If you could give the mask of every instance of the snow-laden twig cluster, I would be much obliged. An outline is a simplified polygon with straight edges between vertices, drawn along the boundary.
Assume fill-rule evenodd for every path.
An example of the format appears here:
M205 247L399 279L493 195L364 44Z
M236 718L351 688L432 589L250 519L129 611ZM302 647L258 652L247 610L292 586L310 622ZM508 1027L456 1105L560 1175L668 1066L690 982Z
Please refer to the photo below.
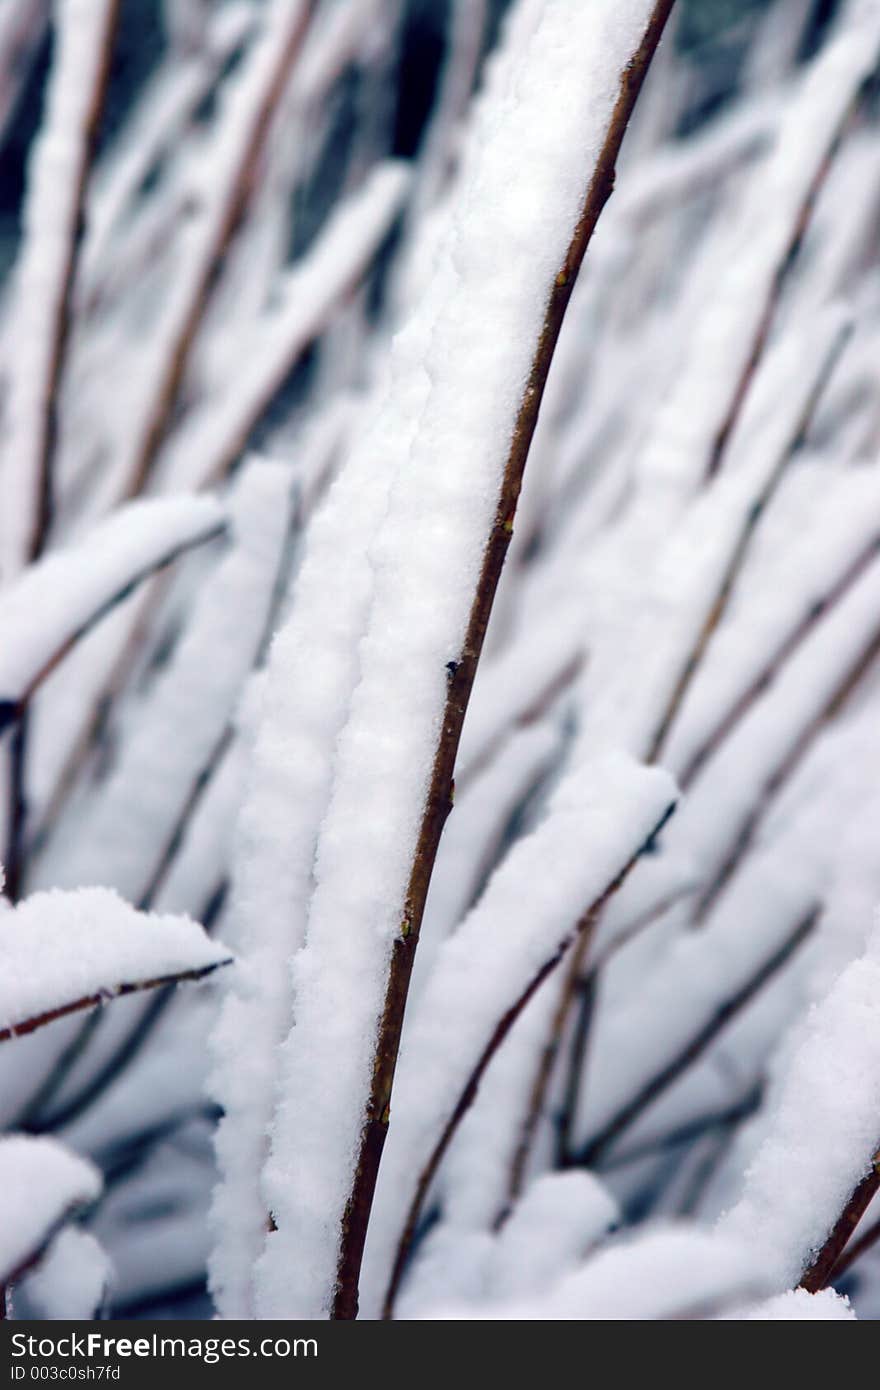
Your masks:
M835 1319L880 1316L880 979L877 968L880 595L879 14L870 0L820 7L778 0L727 37L739 52L706 113L683 0L453 2L433 106L416 142L405 133L406 64L416 61L410 7L315 0L167 5L158 62L112 123L115 5L108 0L55 0L0 31L0 72L37 49L50 10L53 49L0 328L2 553L0 600L0 857L7 869L0 932L0 1278L13 1314L59 1317L184 1305L223 1317Z

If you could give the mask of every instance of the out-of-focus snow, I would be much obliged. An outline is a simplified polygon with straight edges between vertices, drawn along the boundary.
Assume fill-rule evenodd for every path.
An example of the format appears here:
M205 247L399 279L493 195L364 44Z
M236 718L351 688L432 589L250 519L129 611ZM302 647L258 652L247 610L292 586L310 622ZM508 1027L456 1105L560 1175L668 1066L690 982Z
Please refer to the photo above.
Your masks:
M95 1167L51 1139L14 1135L0 1139L0 1283L6 1283L9 1277L38 1255L60 1225L73 1211L94 1201L101 1191L101 1177Z

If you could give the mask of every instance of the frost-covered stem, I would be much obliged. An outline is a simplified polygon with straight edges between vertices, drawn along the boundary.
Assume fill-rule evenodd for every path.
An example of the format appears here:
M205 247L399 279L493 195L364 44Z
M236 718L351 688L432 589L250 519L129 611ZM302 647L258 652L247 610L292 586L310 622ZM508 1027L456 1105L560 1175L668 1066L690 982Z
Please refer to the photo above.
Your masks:
M694 911L694 923L702 922L732 877L753 842L767 809L800 764L819 733L841 710L880 655L880 626L878 626L852 665L844 674L826 704L804 729L793 747L780 765L776 767L764 783L755 804L724 861L697 901Z
M241 46L253 25L255 16L242 9L225 6L221 7L197 42L189 47L172 45L166 59L143 91L105 168L99 170L94 189L90 193L87 237L83 252L78 298L81 309L92 310L101 297L108 270L108 252L113 235L149 173L186 132L186 126L198 105L215 84L226 62ZM169 229L163 224L163 233L167 236Z
M73 135L64 127L73 114L67 86L79 76L73 69L77 39L76 26L84 21L74 5L60 7L57 41L60 50L50 98L49 129L35 152L26 215L26 238L15 289L25 332L37 327L46 340L37 363L29 360L34 345L25 342L21 370L13 373L10 388L12 420L10 425L7 464L19 474L18 485L30 495L25 496L24 535L7 538L12 549L4 558L14 570L38 556L42 549L52 513L51 467L58 430L58 394L70 330L74 279L82 238L85 197L103 104L120 0L102 0L93 37L98 49L91 88L76 116L81 125ZM71 166L58 172L53 138L70 146ZM63 220L60 251L58 247L59 229L48 220L59 213L51 199L58 199ZM31 321L36 296L45 307L38 325ZM64 179L70 186L60 192L52 186L53 179Z
M192 819L218 769L232 747L236 734L235 725L227 725L222 731L195 777L148 881L138 905L141 910L149 910L155 901L175 860ZM274 586L256 653L254 664L257 669L263 665L271 640L277 628L279 616L287 591L287 580L292 568L294 551L302 524L302 518L298 508L293 508Z
M156 990L147 1007L130 1032L94 1074L63 1104L46 1113L48 1105L59 1094L77 1062L85 1053L104 1016L100 1009L89 1015L77 1036L63 1053L36 1093L30 1098L18 1117L14 1127L35 1134L57 1132L74 1122L97 1101L140 1053L174 996L176 985L172 983ZM216 891L196 916L209 933L216 916L211 906L218 898Z
M574 940L590 936L606 904L619 890L646 849L673 814L674 806L669 806L645 844L641 845L556 949L553 955L547 959L498 1022L492 1035L480 1055L436 1144L420 1175L399 1243L384 1302L383 1318L392 1317L394 1303L424 1202L440 1164L461 1122L473 1103L486 1070L511 1029L538 990L568 953Z
M780 947L754 971L750 978L733 994L716 1008L711 1017L692 1039L667 1063L646 1082L641 1088L577 1154L569 1157L569 1164L593 1167L627 1128L674 1082L701 1056L715 1039L785 965L813 931L819 919L821 908L817 906L802 918Z
M520 1192L526 1175L528 1163L561 1049L567 1023L573 1006L577 1003L578 1011L568 1056L562 1106L556 1121L556 1155L561 1166L568 1162L576 1098L580 1093L580 1081L583 1075L599 978L602 970L616 953L678 902L687 890L682 890L662 899L610 942L585 972L584 967L596 931L579 939L571 957L560 996L530 1090L528 1104L508 1176L508 1204L513 1202Z
M687 791L699 773L765 690L769 687L779 670L825 616L851 589L880 555L880 537L872 539L830 589L816 601L783 641L758 674L743 691L729 710L694 752L678 779L681 789Z
M580 934L570 958L555 1011L530 1089L527 1108L508 1175L507 1202L497 1219L498 1227L502 1224L523 1189L529 1160L544 1110L546 1097L560 1052L566 1024L574 998L578 998L582 1006L578 1013L576 1039L582 1032L584 1049L595 998L595 991L591 977L582 977L583 964L594 934L592 930ZM567 1149L567 1140L562 1138L571 1123L566 1118L568 1106L564 1101L557 1131L557 1152ZM575 1072L573 1067L569 1072L569 1083Z
M266 313L251 331L261 351L245 371L237 361L233 375L222 387L223 403L209 402L195 420L191 431L181 430L159 467L159 487L174 491L201 488L221 480L241 454L251 433L270 407L296 363L326 331L335 313L363 282L396 215L408 183L402 164L390 162L379 166L328 220L313 246L295 270L287 273L280 306Z
M836 337L797 418L793 422L790 440L743 518L740 534L719 580L717 591L683 663L679 677L665 705L648 748L646 761L659 762L668 736L714 634L726 612L733 590L750 554L755 532L790 462L808 430L850 333L848 325ZM574 1108L579 1089L589 1038L596 974L594 969L584 976L584 966L591 941L583 936L575 947L547 1041L540 1058L530 1092L528 1108L510 1173L509 1192L512 1199L519 1192L571 1012L577 1006L572 1042L567 1057L562 1109L557 1121L557 1155L563 1163L569 1151Z
M0 730L20 719L38 689L82 638L86 635L115 608L133 593L144 580L164 569L182 555L197 546L222 535L225 528L222 522L195 536L176 544L162 555L152 560L146 568L127 578L123 586L113 593L66 637L31 678L21 695L15 700L0 703Z
M123 647L114 660L108 677L91 703L79 733L71 742L70 750L55 780L44 811L30 837L32 849L41 848L50 834L90 758L105 732L114 704L125 687L140 654L145 636L166 592L171 572L167 568L152 579L138 598L138 609Z
M729 442L740 416L757 370L762 360L792 264L797 255L811 221L816 204L844 138L853 120L869 84L863 83L855 93L840 121L830 144L826 149L794 218L789 237L777 266L748 355L744 363L726 414L714 438L706 472L707 479L711 479L719 471Z
M70 334L73 288L83 228L83 208L106 86L120 0L105 0L94 37L99 49L91 89L78 116L81 123L73 138L66 129L55 129L72 116L66 87L76 75L72 68L76 13L61 13L57 43L61 48L51 99L49 132L36 151L26 218L25 244L15 289L25 334L35 329L46 338L35 364L32 360L34 344L24 342L21 367L11 375L6 470L15 474L14 485L24 493L23 511L11 520L21 526L21 533L6 536L7 547L2 559L7 579L42 552L52 514L52 463L58 431L58 397L67 344ZM24 716L14 736L8 767L8 828L5 855L9 893L15 898L20 886L26 815L25 785L28 738ZM74 140L72 167L62 173L70 187L60 195L64 226L59 254L57 230L48 220L55 210L49 199L58 195L51 185L55 155L52 139ZM30 320L36 298L47 307L36 324ZM32 18L40 28L40 6L34 6Z
M17 1127L38 1132L67 1124L99 1097L110 1083L129 1064L151 1034L174 992L169 989L160 992L115 1049L112 1055L76 1096L44 1124L38 1121L47 1104L58 1092L73 1066L86 1051L99 1024L100 1013L91 1014L19 1117ZM139 911L151 910L181 847L192 819L234 740L234 728L228 724L221 732L195 776L137 902ZM254 661L255 668L261 666L274 633L287 590L287 583L302 522L300 508L294 507L292 511ZM211 905L216 895L212 895L198 919L208 930Z
M802 1276L800 1287L811 1293L816 1293L826 1287L836 1272L838 1262L858 1224L880 1187L880 1149L876 1149L872 1159L870 1170L857 1185L823 1245Z
M231 963L227 960L214 963L195 969L167 975L148 980L122 984L96 994L89 995L11 1026L0 1028L0 1043L32 1032L72 1013L99 1006L110 999L152 989L157 989L183 981L198 980L211 973L221 965Z
M667 739L714 635L726 612L735 586L747 562L759 524L773 498L790 462L808 431L835 367L850 336L850 328L847 324L832 343L822 368L798 418L794 423L790 442L745 515L739 536L720 580L717 592L682 667L681 672L659 719L648 750L647 761L656 762L662 758Z
M274 116L308 31L314 7L314 0L304 0L283 38L263 90L250 117L250 128L240 146L224 192L222 208L203 249L187 302L157 381L144 432L137 446L125 486L126 495L135 496L142 490L169 425L197 333L204 317L219 270L244 216L254 189L256 172Z
M450 677L444 714L402 914L402 928L394 943L356 1171L344 1216L332 1317L347 1320L357 1316L359 1275L377 1177L389 1120L391 1092L413 962L429 884L443 827L452 804L454 764L467 705L510 537L522 479L552 359L572 290L596 223L613 189L616 163L625 131L652 57L672 8L673 0L658 0L640 46L620 77L619 92L608 129L567 254L554 283L512 437L493 526L486 547L460 659Z

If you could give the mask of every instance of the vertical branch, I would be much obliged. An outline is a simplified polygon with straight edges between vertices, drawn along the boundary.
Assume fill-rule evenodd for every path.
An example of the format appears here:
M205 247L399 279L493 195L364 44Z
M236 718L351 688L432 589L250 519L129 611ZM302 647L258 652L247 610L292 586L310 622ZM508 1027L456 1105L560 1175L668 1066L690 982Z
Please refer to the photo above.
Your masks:
M16 270L12 365L3 482L6 507L3 565L6 580L41 552L52 513L51 465L57 436L59 390L70 329L73 287L83 230L84 202L105 92L120 0L98 0L98 4L61 0L56 19L56 52L50 84L47 123L32 156L24 215L23 247Z
M293 4L277 6L267 22L270 30L256 49L244 79L254 82L254 91L245 110L235 109L233 117L244 125L244 134L235 139L236 148L213 207L206 214L207 225L197 250L193 277L183 296L166 353L156 377L124 481L125 494L132 497L141 491L170 424L192 348L225 256L247 210L271 123L307 34L315 0L298 0Z
M333 1317L346 1320L357 1316L360 1268L390 1111L391 1092L413 962L429 884L442 830L451 805L454 764L464 718L510 536L523 475L553 355L578 271L602 210L613 189L616 162L623 137L649 65L671 11L673 0L658 0L640 46L621 76L617 101L565 261L555 280L512 437L494 523L486 547L460 659L450 677L444 714L402 914L402 929L394 944L356 1170L343 1220Z
M18 351L13 354L2 487L6 512L1 564L7 580L41 553L52 518L52 467L58 432L59 392L71 327L73 289L83 231L85 198L105 94L120 0L101 0L95 5L68 0L59 7L56 22L57 51L51 81L47 127L33 155L24 218L24 245L16 272L14 330ZM27 715L22 716L4 761L7 801L5 856L8 892L14 899L20 890L26 815ZM59 148L65 152L64 164L59 167Z

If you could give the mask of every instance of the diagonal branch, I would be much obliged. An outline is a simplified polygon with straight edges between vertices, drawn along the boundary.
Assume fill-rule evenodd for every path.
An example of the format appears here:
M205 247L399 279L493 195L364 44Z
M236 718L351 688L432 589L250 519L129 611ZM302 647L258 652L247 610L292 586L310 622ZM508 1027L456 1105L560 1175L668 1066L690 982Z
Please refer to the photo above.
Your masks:
M719 1005L703 1026L681 1050L658 1070L585 1146L577 1155L570 1158L569 1163L593 1167L606 1153L613 1144L643 1113L651 1104L693 1064L760 991L787 963L816 927L821 909L817 905L801 920L770 958L762 962L742 986Z
M215 970L232 962L232 956L201 967L141 981L129 982L86 996L18 1023L0 1029L0 1043L32 1032L70 1014L95 1007L115 998L151 989L158 989L181 982L201 979Z
M475 1100L483 1075L514 1024L537 991L565 957L575 939L589 938L606 904L620 888L653 839L674 812L674 806L668 808L648 839L633 855L558 945L553 955L546 960L500 1019L473 1068L419 1178L397 1249L393 1268L386 1295L383 1317L391 1317L393 1305L425 1199L444 1155L461 1122Z
M0 732L20 719L38 689L76 645L115 608L133 593L143 581L165 568L197 545L216 539L225 532L225 521L215 521L198 533L174 544L155 556L134 573L125 577L124 581L69 631L65 633L51 652L45 656L38 668L30 673L23 688L0 699Z
M814 1257L801 1278L800 1287L811 1293L816 1293L827 1287L838 1269L838 1263L854 1231L880 1187L880 1148L873 1155L870 1168L854 1190L822 1247Z

